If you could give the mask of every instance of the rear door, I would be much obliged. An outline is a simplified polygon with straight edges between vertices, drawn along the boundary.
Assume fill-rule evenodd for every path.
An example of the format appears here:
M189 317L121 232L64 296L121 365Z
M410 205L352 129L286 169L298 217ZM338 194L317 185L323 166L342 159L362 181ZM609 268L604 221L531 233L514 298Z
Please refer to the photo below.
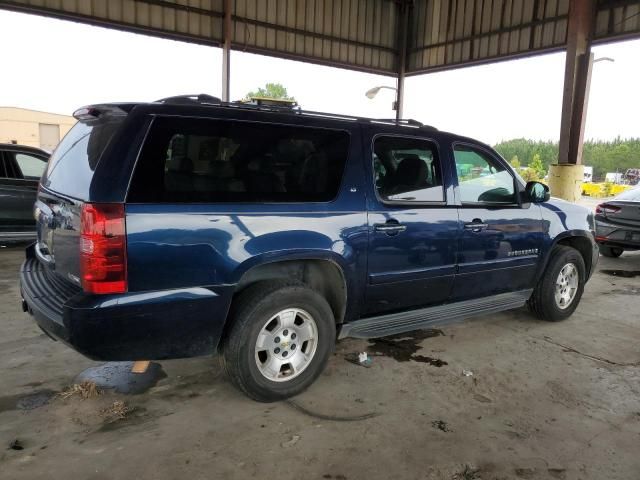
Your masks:
M37 241L35 250L39 260L67 280L80 285L80 248L79 244L80 228L80 214L83 203L89 199L89 192L92 178L101 156L116 130L124 119L124 115L106 115L99 118L81 120L74 126L60 143L49 160L47 168L42 178L41 186L35 206L35 213L37 224Z
M365 156L370 177L371 190L368 201L369 248L365 314L371 314L379 312L421 307L446 301L451 292L455 271L455 259L459 224L455 206L447 202L446 188L448 175L443 166L438 146L435 141L424 138L389 134L375 136Z
M540 249L543 238L543 227L540 209L536 204L520 204L519 186L514 174L500 158L491 151L478 146L455 142L453 148L458 184L456 188L461 231L458 249L458 267L452 299L461 300L532 288L538 262Z

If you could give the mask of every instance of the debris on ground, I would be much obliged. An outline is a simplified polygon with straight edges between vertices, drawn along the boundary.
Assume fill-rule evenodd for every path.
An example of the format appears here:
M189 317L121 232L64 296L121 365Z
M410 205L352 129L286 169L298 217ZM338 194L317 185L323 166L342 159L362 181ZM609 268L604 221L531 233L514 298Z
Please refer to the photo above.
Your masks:
M358 353L358 360L359 364L366 367L370 367L372 363L372 359L368 355L366 352L362 352Z
M471 370L467 370L463 369L462 371L462 375L466 377L469 377L474 375L472 371Z
M128 406L124 401L116 400L109 406L100 410L100 415L106 419L107 423L118 421L126 418L128 414L132 412L133 408Z
M87 381L83 381L83 382L72 385L61 392L58 395L60 398L67 399L74 397L79 397L84 400L97 397L103 393L97 386L94 382Z
M473 395L473 398L477 401L484 403L491 403L492 401L492 399L486 396L479 394L477 394L477 393Z
M282 443L281 446L287 448L287 447L291 447L297 443L300 439L300 436L298 435L293 435L291 439L288 441Z
M481 478L480 474L480 470L472 467L468 465L465 465L462 471L455 474L452 478L452 480L480 480Z
M450 430L448 425L445 421L441 420L435 420L431 422L432 426L444 432L449 432L452 430Z
M368 368L372 367L372 358L365 352L358 352L354 353L346 354L345 359L351 363L362 366Z
M15 450L23 450L24 448L21 441L17 438L10 442L8 449Z

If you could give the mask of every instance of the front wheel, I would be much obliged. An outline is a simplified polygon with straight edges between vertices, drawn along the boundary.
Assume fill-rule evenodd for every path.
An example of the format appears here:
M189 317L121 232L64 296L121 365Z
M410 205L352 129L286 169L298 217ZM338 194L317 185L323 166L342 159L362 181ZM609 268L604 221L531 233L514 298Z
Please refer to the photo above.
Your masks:
M326 365L335 343L335 322L331 308L321 295L302 284L260 282L241 293L235 301L231 317L232 325L223 345L223 362L231 381L251 398L265 402L280 400L296 395L306 389L320 374Z
M556 246L552 252L546 269L528 302L529 309L541 319L549 321L559 321L567 318L572 315L579 303L582 295L586 278L586 270L583 258L577 250L566 246Z
M624 250L622 248L605 246L600 244L599 249L603 256L612 258L616 258L621 256Z

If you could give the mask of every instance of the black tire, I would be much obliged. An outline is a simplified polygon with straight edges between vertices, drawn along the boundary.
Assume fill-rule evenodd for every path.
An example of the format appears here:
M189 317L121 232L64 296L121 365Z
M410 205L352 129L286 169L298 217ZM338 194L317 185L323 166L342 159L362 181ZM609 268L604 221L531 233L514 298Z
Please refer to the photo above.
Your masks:
M603 245L599 245L599 250L600 252L603 256L613 258L617 258L621 256L624 250L622 248L616 247L612 247Z
M232 383L252 399L262 402L271 402L285 399L301 393L314 382L324 369L335 347L336 333L335 320L330 306L322 296L303 284L287 282L260 282L244 290L234 301L230 318L232 324L223 342L222 349L223 365ZM258 336L267 321L279 312L288 308L299 308L309 313L313 319L317 328L317 344L312 358L302 372L290 380L282 381L273 381L264 376L260 371L257 364L255 348Z
M566 246L556 246L551 253L546 269L534 290L532 295L528 302L528 307L538 318L548 321L560 321L565 319L572 315L579 303L583 293L586 276L586 270L584 260L579 252L573 248ZM571 262L576 268L579 276L577 289L574 297L570 304L563 309L559 307L555 299L556 285L556 281L563 267Z

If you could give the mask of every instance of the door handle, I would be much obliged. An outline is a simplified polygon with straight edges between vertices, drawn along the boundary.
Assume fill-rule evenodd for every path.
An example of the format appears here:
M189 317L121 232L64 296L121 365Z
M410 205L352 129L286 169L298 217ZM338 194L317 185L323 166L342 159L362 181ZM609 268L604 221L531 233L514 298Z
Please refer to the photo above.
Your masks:
M474 219L472 222L466 223L464 225L465 230L469 230L473 232L479 232L488 228L490 226L486 223L484 223L479 219Z
M407 227L398 223L390 222L382 224L378 223L379 224L374 224L374 230L378 232L382 232L387 234L392 235L405 231Z

